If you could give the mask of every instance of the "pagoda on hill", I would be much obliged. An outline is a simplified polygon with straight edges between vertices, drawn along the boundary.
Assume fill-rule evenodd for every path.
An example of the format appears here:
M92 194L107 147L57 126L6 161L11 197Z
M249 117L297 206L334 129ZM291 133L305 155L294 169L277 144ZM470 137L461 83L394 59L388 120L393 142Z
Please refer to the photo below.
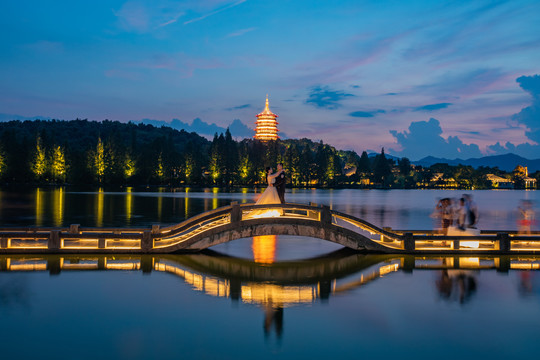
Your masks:
M275 119L279 116L270 111L269 107L268 94L266 97L266 102L264 110L260 113L256 115L257 118L254 138L258 140L264 141L275 140L279 139L278 132L279 131L277 127L278 123Z

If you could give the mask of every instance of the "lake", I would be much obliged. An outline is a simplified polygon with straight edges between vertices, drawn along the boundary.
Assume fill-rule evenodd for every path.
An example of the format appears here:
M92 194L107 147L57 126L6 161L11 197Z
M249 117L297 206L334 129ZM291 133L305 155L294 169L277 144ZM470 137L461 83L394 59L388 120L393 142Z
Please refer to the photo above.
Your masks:
M536 331L540 320L540 258L533 256L499 257L412 257L355 253L323 240L285 236L261 236L220 245L205 253L155 256L44 256L0 255L0 344L4 358L148 359L179 358L203 359L274 358L403 358L407 359L516 358L535 355L538 348ZM234 201L251 203L260 193L249 188L225 193L217 189L74 189L67 188L7 189L0 190L0 220L3 226L65 226L76 223L86 226L146 226L157 223L170 224ZM438 197L460 197L463 191L423 190L293 190L286 194L288 202L326 204L337 210L361 217L377 225L403 229L431 229L435 222L430 216ZM480 229L516 230L518 202L526 198L538 204L538 191L470 191L480 209ZM500 263L510 263L510 271L501 270Z

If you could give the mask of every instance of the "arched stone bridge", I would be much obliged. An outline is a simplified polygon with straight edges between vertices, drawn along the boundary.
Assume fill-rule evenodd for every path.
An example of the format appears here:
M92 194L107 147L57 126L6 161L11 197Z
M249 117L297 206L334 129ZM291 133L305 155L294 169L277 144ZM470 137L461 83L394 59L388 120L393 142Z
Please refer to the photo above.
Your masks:
M333 210L326 206L320 206L297 204L283 204L263 205L231 203L233 204L200 214L173 226L163 227L155 225L150 228L127 229L119 228L83 228L78 225L72 225L68 228L20 228L0 229L0 253L165 253L198 251L237 239L263 235L290 235L317 238L333 242L354 250L382 253L530 253L540 252L540 238L537 234L526 236L517 235L511 232L484 231L481 236L442 236L431 231L394 231L382 229L359 218Z
M386 247L379 244L360 232L336 224L338 213L331 211L329 207L321 207L296 204L274 205L232 204L232 205L202 214L175 226L164 228L160 231L161 237L154 240L151 252L160 252L166 249L166 252L187 251L197 251L238 239L264 235L290 235L317 238L333 242L355 250L370 250L385 253ZM385 232L361 220L342 214L341 218L360 224L376 233Z

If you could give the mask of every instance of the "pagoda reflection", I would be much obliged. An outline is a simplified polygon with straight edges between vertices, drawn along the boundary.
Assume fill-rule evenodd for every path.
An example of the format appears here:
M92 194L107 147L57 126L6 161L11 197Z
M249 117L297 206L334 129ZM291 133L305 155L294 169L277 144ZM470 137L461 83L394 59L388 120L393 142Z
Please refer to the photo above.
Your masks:
M266 264L270 264L274 263L276 259L277 241L277 235L264 235L262 236L257 236L253 237L252 244L253 258L256 263Z

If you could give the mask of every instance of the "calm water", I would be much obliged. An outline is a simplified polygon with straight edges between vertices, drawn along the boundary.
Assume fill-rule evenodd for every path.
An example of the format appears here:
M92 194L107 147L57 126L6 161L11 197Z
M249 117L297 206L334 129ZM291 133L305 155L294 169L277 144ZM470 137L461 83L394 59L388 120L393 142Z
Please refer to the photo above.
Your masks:
M264 236L251 239L243 239L215 247L212 252L191 255L82 257L0 256L0 346L2 358L63 358L90 359L251 358L309 359L318 358L432 358L441 359L474 358L508 359L536 355L540 320L540 271L528 270L540 268L540 257L491 258L485 257L414 258L351 253L334 244L310 238ZM117 191L78 191L64 189L3 190L0 194L0 220L3 225L28 225L59 226L79 223L84 226L144 226L155 223L174 223L201 212L236 201L251 202L258 195L248 189L235 193L224 193L211 189L204 191L140 191L136 189ZM380 226L426 229L434 226L430 214L438 197L458 197L463 192L427 191L298 190L287 194L288 201L303 203L314 202L367 219ZM472 191L480 209L480 229L515 229L516 209L520 199L538 200L537 192L503 191Z
M218 189L181 189L174 191L164 188L153 190L129 188L113 191L98 189L90 191L77 191L71 188L40 188L38 189L0 189L0 225L5 226L65 226L76 223L85 226L146 226L157 223L166 224L176 223L199 213L222 206L229 205L231 201L246 202L254 202L260 194L252 189L241 189L236 192L222 192ZM286 201L306 204L310 202L329 205L334 209L363 218L377 225L403 229L429 229L433 227L433 220L429 217L438 199L442 197L460 198L464 191L439 190L314 190L294 189L287 192ZM538 204L540 200L540 191L501 190L467 191L473 196L479 207L480 215L479 227L483 229L516 229L517 210L520 200L529 199Z

